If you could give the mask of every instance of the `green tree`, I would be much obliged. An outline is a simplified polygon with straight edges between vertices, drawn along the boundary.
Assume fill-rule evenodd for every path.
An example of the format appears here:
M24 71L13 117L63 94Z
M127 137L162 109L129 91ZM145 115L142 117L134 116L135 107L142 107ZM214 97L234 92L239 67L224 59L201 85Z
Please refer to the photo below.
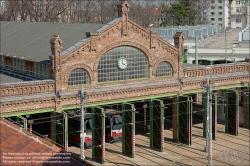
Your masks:
M170 7L166 8L165 13L166 13L166 17L170 19L168 19L168 24L176 26L181 25L194 25L195 23L197 12L193 7L192 1L190 0L182 0L178 3L173 4L172 3Z

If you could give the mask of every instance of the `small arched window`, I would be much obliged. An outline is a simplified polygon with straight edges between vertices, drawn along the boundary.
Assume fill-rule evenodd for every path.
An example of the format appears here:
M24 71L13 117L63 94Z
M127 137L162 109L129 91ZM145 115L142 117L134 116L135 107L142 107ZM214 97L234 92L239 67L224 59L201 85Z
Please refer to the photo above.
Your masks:
M87 72L87 71L81 68L76 68L78 69L74 69L71 73L68 79L68 85L70 86L74 85L89 84L89 76Z
M170 64L167 62L161 62L158 66L156 70L156 77L157 77L172 76L173 74L173 70L171 64Z

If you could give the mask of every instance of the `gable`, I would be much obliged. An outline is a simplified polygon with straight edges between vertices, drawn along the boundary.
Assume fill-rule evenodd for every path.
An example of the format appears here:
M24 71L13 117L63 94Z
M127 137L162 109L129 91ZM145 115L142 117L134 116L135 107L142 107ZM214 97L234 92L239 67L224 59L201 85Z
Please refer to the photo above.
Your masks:
M128 9L129 5L125 2L120 4L119 13L119 17L94 32L86 32L86 36L87 38L76 44L61 54L56 55L52 64L59 64L62 66L55 71L56 66L52 66L54 71L58 72L57 77L57 83L63 86L68 87L68 81L73 79L71 74L74 70L79 68L79 71L83 71L85 76L79 79L86 78L91 81L84 88L89 88L98 86L120 84L124 84L128 83L136 78L142 78L142 82L166 80L173 80L179 77L178 73L182 68L182 52L175 47L182 49L182 43L184 38L180 38L180 44L173 46L171 44L157 36L157 33L148 30L140 26L128 18ZM147 64L144 68L144 73L148 72L149 73L139 76L132 76L127 72L123 72L116 68L118 61L122 56L127 60L129 60L131 66L127 70L135 70L140 70L132 67L137 65L133 63L139 55L141 59L145 59L140 62ZM127 54L113 55L108 51L116 50L116 48L123 48L126 50L138 50L141 55L137 54L133 61ZM127 81L124 77L116 76L116 73L125 73L128 79ZM103 75L110 75L110 77L114 76L120 78L111 78L99 79ZM109 62L102 59L105 54L108 58L116 59ZM165 66L168 69L160 70L157 65ZM100 60L104 64L101 68L106 71L101 71L99 64ZM77 87L75 83L70 83L71 88ZM108 70L104 69L108 66L113 66ZM160 73L162 74L156 73L160 71L168 73L168 74ZM155 78L159 76L164 76L164 78ZM99 80L105 80L104 83ZM86 82L85 80L80 82Z

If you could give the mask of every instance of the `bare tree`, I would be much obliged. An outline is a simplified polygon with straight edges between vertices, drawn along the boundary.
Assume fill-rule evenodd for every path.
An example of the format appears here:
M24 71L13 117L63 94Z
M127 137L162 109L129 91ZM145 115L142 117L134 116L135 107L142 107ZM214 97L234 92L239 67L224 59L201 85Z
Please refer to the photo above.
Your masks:
M95 10L97 5L96 4L93 0L86 0L86 1L83 5L83 13L82 18L83 16L83 22L90 23L90 22L94 22L97 15L96 16L96 12Z
M193 1L194 10L198 11L197 12L197 17L196 24L207 24L208 22L209 11L211 10L211 0L195 0L197 1Z
M96 12L97 10L97 19L98 23L102 23L103 24L107 23L117 17L117 6L116 8L118 1L119 0L112 0L106 1L100 0L96 0L97 4L98 4L97 8Z
M34 21L39 22L41 21L45 22L58 21L60 15L68 9L70 4L70 1L66 1L62 0L63 1L53 0L25 0L25 6L27 9L29 14L30 20L30 21Z
M3 11L1 18L2 16L2 20L11 21L17 21L19 13L19 4L18 0L13 0L9 1L6 1L5 4L5 9L4 7Z
M5 0L6 3L5 8L1 14L1 20L20 21L24 21L47 22L67 22L100 23L105 24L117 17L117 5L120 0ZM148 27L149 24L154 23L154 18L152 14L152 10L159 5L157 2L158 1L163 4L172 2L169 0L131 0L127 0L130 5L130 9L129 18L144 27Z

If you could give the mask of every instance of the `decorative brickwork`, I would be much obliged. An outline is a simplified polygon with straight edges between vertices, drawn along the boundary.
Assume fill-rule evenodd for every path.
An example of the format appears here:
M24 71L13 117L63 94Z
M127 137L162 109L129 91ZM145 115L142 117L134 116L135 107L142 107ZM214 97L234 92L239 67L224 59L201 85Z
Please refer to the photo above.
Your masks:
M52 81L42 81L36 82L38 81L33 81L28 83L24 82L25 83L16 83L5 85L1 85L0 88L0 93L1 99L3 98L10 97L25 96L30 95L43 94L50 93L54 93L54 91L55 81L51 80Z
M238 63L234 64L225 64L213 66L211 66L212 70L212 73L210 74L215 75L226 74L235 73L248 72L249 68L249 64L247 63ZM210 75L209 70L208 70L204 68L199 68L195 69L184 69L184 75L190 77L195 77L208 76Z

